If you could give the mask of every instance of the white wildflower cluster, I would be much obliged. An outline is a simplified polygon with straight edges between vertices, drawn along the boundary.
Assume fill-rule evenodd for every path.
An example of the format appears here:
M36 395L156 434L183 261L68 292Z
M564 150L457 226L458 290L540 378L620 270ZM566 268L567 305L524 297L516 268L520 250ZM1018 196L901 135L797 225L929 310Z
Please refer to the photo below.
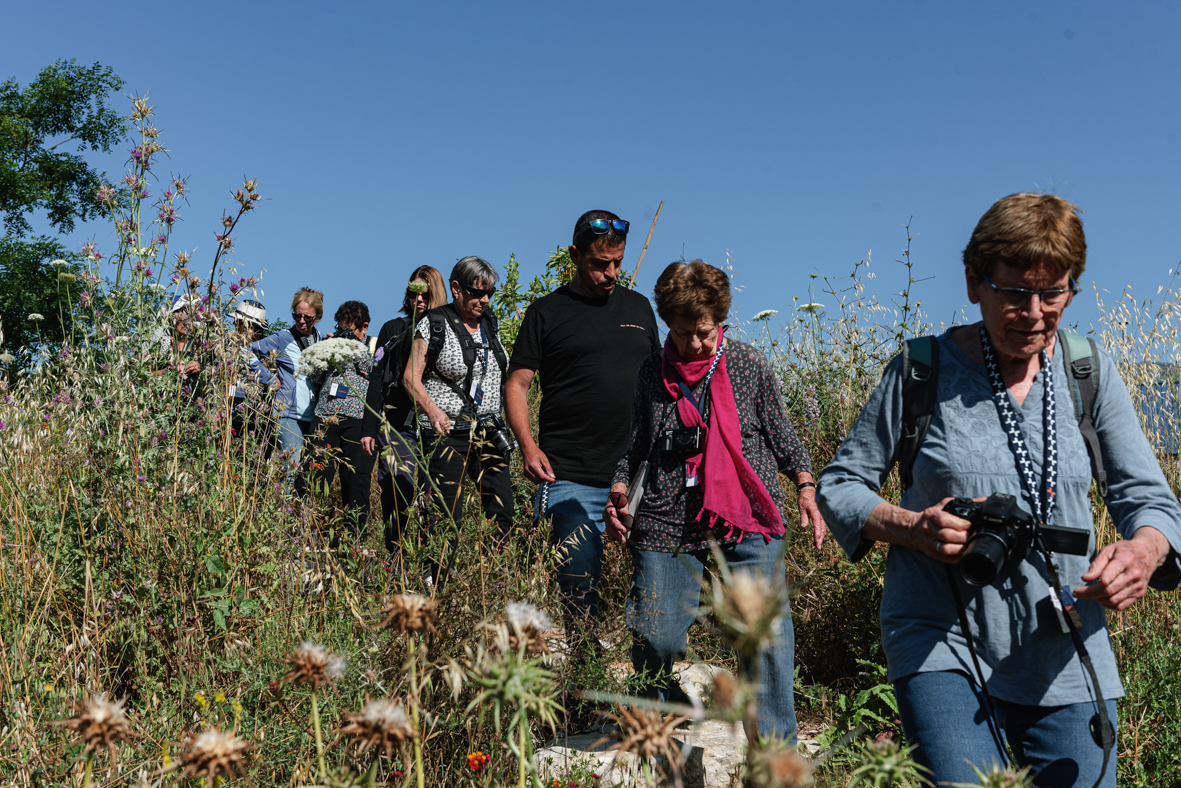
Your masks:
M506 607L506 616L509 622L522 630L532 629L538 632L547 632L553 624L546 614L531 604L523 602L509 602Z
M332 338L315 343L302 351L296 370L297 375L311 377L319 375L332 369L341 370L364 357L368 350L364 344L356 340L341 338Z
M798 311L813 312L821 311L824 309L824 305L820 303L812 302L803 304L797 307Z
M755 314L752 319L754 321L766 321L778 314L778 310L772 309L766 309Z

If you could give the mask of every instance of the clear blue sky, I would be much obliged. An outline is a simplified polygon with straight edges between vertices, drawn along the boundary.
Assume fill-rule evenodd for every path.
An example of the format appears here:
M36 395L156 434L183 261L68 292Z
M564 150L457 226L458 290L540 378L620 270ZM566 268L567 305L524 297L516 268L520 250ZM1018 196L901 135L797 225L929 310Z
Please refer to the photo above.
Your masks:
M0 76L26 83L58 57L112 65L130 90L149 93L172 160L156 168L191 175L192 198L175 240L208 264L218 219L244 174L257 180L267 202L236 231L239 271L266 270L264 301L273 314L285 315L290 293L304 283L324 290L328 316L343 299L365 300L376 324L394 315L409 270L422 263L447 271L459 256L478 253L500 268L514 252L527 274L540 270L550 249L568 242L578 214L606 207L634 223L625 264L633 266L659 200L667 201L640 274L640 289L648 294L661 267L683 255L723 264L730 249L735 263L739 318L764 308L789 309L792 295L806 295L810 273L843 274L871 249L881 292L902 289L904 275L892 261L906 245L902 225L913 215L917 275L938 277L915 291L939 320L966 303L959 255L976 221L995 199L1019 190L1052 189L1083 207L1090 252L1086 284L1152 296L1178 261L1181 136L1177 42L1181 37L1181 5L1162 2L855 2L851 3L307 3L21 3L5 9ZM94 223L76 235L112 247L109 228ZM1067 315L1087 326L1097 313L1085 297ZM116 176L123 168L124 152L99 164Z

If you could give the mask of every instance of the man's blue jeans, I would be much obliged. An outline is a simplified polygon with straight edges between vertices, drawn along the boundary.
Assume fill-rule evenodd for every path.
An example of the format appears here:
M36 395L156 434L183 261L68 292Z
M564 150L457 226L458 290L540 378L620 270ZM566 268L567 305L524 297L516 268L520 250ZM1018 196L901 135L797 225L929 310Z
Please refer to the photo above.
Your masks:
M908 742L918 745L913 757L934 773L926 776L937 784L954 783L976 784L978 780L969 762L987 773L1001 758L989 728L987 702L977 685L958 670L911 674L894 682L901 720ZM1102 748L1090 737L1089 722L1098 711L1093 703L1046 707L1024 705L993 699L1005 737L1020 767L1031 766L1035 785L1045 788L1091 788L1098 778L1102 763ZM1107 788L1116 787L1115 747L1101 785ZM1116 724L1116 701L1106 700L1110 723Z
M633 634L632 661L636 672L646 672L652 681L643 694L665 701L687 703L689 698L671 676L674 663L686 658L688 629L697 616L704 562L710 553L706 550L677 554L633 549L634 575L627 605L627 620ZM795 744L798 725L794 711L794 633L790 610L785 598L777 637L759 656L759 730L765 736L774 736ZM769 543L759 534L747 534L738 544L721 548L731 570L763 574L780 587L786 583L782 539L774 538ZM739 669L747 678L752 677L750 660L740 660Z
M598 586L602 570L603 536L605 529L603 510L607 504L610 488L589 486L560 480L539 486L535 508L538 515L552 517L553 538L563 550L564 556L559 566L558 581L569 625L578 619L589 623L598 619Z

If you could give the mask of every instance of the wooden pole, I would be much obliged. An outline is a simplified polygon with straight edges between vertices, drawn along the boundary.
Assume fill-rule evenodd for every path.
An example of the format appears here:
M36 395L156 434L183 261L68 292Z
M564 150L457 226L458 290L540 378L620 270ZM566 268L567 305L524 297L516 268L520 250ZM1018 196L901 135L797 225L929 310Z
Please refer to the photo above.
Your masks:
M665 201L661 200L648 234L632 277L629 289L634 289L639 270L643 260L654 230Z

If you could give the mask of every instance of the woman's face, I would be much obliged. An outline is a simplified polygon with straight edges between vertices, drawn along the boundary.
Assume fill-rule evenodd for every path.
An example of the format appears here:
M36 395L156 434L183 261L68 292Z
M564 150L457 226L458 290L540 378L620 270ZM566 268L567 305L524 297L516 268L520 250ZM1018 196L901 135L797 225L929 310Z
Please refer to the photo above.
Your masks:
M1035 357L1052 342L1064 310L1072 302L1072 293L1044 296L1036 294L1031 295L1003 290L1003 288L1017 288L1034 291L1055 290L1070 290L1072 286L1069 272L1058 275L1042 264L1025 271L1000 263L987 278L991 284L966 266L968 293L971 302L980 304L982 319L994 348L1004 359L1026 359Z
M669 336L678 354L686 361L700 360L712 356L716 350L719 333L717 324L709 316L698 319L678 318L669 322Z
M319 317L314 309L305 301L300 301L293 311L293 329L302 336L307 336L311 334Z
M489 309L491 293L486 287L484 281L478 281L472 285L465 285L454 279L451 283L451 287L455 308L460 317L466 320L479 320L485 312Z
M414 310L416 314L423 314L427 309L428 303L431 296L429 282L421 277L415 277L410 284L421 284L427 286L427 290L415 295L414 306Z

